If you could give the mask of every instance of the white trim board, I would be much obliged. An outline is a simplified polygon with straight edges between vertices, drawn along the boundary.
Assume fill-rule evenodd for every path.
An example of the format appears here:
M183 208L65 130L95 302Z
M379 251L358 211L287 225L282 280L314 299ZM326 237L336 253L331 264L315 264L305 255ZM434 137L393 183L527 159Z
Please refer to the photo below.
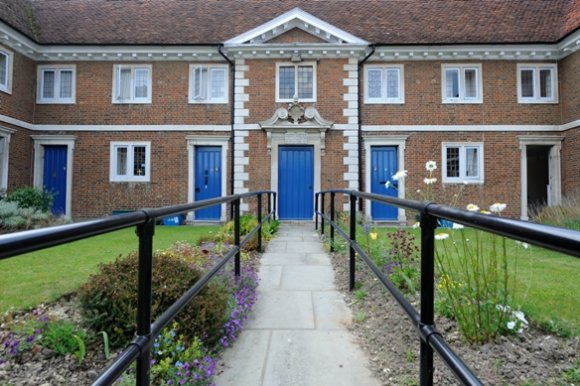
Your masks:
M55 125L33 124L4 115L0 114L0 121L27 129L38 131L155 131L231 131L231 125ZM477 132L486 131L540 131L559 132L568 130L580 126L580 119L560 125L536 125L532 124L528 125L362 125L362 132L389 131L418 132L461 131ZM238 124L234 125L234 130L262 130L258 124ZM335 124L330 130L357 130L359 125L343 124Z

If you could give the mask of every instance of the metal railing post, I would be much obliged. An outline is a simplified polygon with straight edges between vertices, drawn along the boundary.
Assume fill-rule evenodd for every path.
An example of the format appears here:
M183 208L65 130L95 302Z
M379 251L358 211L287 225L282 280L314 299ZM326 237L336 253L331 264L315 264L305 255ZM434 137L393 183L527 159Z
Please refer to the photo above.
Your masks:
M315 230L318 230L318 220L319 202L318 204L319 192L315 193Z
M240 262L241 258L240 243L240 199L239 197L234 200L234 243L238 250L235 256L234 267L236 277L240 277Z
M257 198L258 196L258 200L257 211L258 211L257 215L257 219L259 227L260 227L258 231L258 251L262 253L262 223L261 225L262 217L262 194L258 192Z
M434 256L435 252L434 237L437 222L435 217L423 212L421 216L420 224L421 228L421 292L420 296L421 302L420 319L421 325L434 325L434 279L435 275L434 268ZM433 350L428 343L421 340L420 353L420 386L433 386Z
M330 212L331 221L334 222L335 220L335 192L331 192L331 205L330 209L331 213ZM331 223L330 232L330 252L334 252L335 229L333 225Z
M350 269L349 286L350 291L354 290L355 282L355 250L352 245L352 241L356 241L356 201L357 199L355 195L350 194L350 237L351 241L350 250L350 256L349 265Z
M325 205L325 194L323 191L321 194L321 211L320 209L321 215L321 235L324 235L325 231L325 221L324 217Z
M137 335L149 339L151 334L152 294L152 270L153 248L153 238L155 226L155 220L152 218L137 227L137 232L139 239L139 260L138 283L137 329ZM137 361L136 376L136 385L141 386L146 386L150 385L150 357L151 351L149 347L142 351Z

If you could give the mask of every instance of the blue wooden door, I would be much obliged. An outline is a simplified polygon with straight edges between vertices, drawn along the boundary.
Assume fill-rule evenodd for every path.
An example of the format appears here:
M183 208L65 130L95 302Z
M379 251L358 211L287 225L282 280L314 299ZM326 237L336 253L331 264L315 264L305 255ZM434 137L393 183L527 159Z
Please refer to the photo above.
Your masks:
M393 187L385 188L385 182L390 181L396 187L398 182L391 180L392 175L396 173L398 169L397 160L397 146L371 146L371 192L373 193L397 197L399 192ZM396 220L398 217L398 211L396 207L388 205L377 203L373 201L371 205L371 215L373 220Z
M279 149L278 192L278 204L279 218L283 220L311 220L313 217L313 196L314 174L313 155L314 151L312 146L281 146Z
M221 196L222 188L222 183L221 146L198 146L195 150L195 201L197 201L219 197ZM220 220L221 214L221 205L216 205L211 207L199 210L195 212L195 220Z
M52 213L57 216L64 215L66 211L67 172L67 145L51 145L49 146L44 146L43 186L46 191L52 192L53 197L53 203L51 209Z

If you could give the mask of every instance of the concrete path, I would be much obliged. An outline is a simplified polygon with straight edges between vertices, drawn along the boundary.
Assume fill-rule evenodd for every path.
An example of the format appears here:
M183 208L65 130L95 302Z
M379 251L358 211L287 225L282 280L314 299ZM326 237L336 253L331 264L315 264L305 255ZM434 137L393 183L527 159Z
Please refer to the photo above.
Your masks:
M282 223L276 237L269 243L261 262L260 275L261 281L258 292L258 300L246 327L232 349L227 350L224 355L225 369L216 379L217 386L376 386L380 384L367 368L368 359L365 353L354 344L354 339L346 328L351 321L351 315L340 293L336 290L333 282L334 276L329 257L314 229L314 223Z

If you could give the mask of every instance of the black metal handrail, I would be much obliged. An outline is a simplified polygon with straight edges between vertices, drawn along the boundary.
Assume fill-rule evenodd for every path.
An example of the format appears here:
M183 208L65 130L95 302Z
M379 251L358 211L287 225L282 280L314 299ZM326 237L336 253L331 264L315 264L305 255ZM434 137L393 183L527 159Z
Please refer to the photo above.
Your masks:
M258 249L262 246L261 229L263 224L271 218L275 219L276 207L276 191L257 191L243 194L233 195L174 206L152 209L144 209L134 212L90 221L4 235L0 235L0 260L30 252L135 226L139 239L139 252L137 326L136 336L133 340L119 356L94 382L93 386L111 385L133 362L137 361L136 384L142 386L149 386L151 345L160 333L177 315L207 284L214 275L233 258L235 275L240 276L240 266L241 248L258 232ZM231 204L232 208L231 216L234 221L234 244L222 259L206 273L174 303L152 323L151 318L151 304L153 241L156 220L164 217L177 215L221 204ZM257 196L257 211L258 223L244 239L240 241L240 200ZM262 217L262 195L267 195L267 215Z
M437 219L444 219L482 230L574 256L580 257L580 232L466 211L448 207L429 202L422 202L350 190L334 189L315 193L315 226L318 230L320 216L321 233L324 234L325 220L330 223L330 249L334 249L335 230L348 241L350 254L349 288L353 290L355 282L355 255L358 254L403 309L417 330L421 340L420 363L420 386L429 386L433 384L433 350L437 353L462 384L467 385L483 385L478 378L452 349L437 330L434 323L435 263L434 256L434 234L437 227ZM374 263L356 241L356 199L366 199L420 212L421 242L421 276L420 311L419 313L398 289ZM340 228L335 219L335 194L350 196L350 235ZM330 216L325 213L325 194L330 194Z

